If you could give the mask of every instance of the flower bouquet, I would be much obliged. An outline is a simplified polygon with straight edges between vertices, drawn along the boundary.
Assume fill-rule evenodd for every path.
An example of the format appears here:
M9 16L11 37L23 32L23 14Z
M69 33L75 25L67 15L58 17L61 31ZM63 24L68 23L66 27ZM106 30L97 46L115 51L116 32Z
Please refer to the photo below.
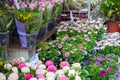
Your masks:
M7 8L10 9L11 13L14 15L16 27L17 28L17 32L18 32L21 45L23 48L31 48L36 45L36 43L38 32L40 28L42 25L42 13L43 13L41 9L40 2L41 1L31 1L17 0L19 1L15 0L17 1L9 1L14 4L11 4L13 5L7 4Z
M0 2L0 7L1 5L0 10L0 46L4 46L8 44L9 44L9 39L10 35L9 37L11 30L12 32L12 30L14 26L12 25L13 23L13 18L12 14L11 14L9 9L7 8L6 3L8 3L8 1L2 0Z

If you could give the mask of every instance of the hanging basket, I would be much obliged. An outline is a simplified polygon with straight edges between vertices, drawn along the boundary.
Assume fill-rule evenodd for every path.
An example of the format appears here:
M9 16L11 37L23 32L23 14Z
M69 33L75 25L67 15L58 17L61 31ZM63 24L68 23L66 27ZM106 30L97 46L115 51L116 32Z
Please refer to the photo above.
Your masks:
M120 22L113 22L109 21L107 24L107 27L108 33L120 32L120 27L118 25Z
M5 32L0 32L0 46L5 46L9 44L9 31Z

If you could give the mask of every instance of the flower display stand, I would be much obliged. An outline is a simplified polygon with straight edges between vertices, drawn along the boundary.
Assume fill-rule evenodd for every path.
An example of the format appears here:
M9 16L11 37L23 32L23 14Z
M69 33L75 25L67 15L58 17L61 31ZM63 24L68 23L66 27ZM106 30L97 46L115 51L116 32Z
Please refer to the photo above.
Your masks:
M35 46L32 48L21 48L21 46L18 39L14 38L13 38L12 42L9 44L7 49L8 51L7 56L7 60L12 61L15 59L18 59L19 57L23 57L27 60L31 58L29 57L32 57L36 52L36 46Z
M84 9L80 10L79 11L77 10L72 10L73 15L74 18L84 19L88 18L88 9ZM70 12L71 10L63 10L61 16L61 21L71 20L69 19L71 19Z

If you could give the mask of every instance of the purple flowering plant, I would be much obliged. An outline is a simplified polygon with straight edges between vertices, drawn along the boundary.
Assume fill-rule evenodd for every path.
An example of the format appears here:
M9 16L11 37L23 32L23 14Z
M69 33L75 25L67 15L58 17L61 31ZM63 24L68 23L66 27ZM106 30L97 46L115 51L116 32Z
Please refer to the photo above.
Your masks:
M117 64L118 60L118 56L113 54L104 55L102 54L97 53L93 58L91 58L90 62L92 62L88 65L86 65L84 69L86 69L89 73L90 78L91 76L91 80L96 80L94 79L99 80L111 80L111 79L115 80L117 78L115 77L120 75L117 73L118 69L118 65Z

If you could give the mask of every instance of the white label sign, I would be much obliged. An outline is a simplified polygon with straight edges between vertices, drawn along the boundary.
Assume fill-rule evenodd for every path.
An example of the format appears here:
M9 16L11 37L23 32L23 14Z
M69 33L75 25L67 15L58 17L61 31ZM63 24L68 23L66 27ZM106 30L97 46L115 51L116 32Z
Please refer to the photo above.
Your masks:
M35 67L37 67L38 59L39 61L38 54L33 55L30 59L30 63Z

